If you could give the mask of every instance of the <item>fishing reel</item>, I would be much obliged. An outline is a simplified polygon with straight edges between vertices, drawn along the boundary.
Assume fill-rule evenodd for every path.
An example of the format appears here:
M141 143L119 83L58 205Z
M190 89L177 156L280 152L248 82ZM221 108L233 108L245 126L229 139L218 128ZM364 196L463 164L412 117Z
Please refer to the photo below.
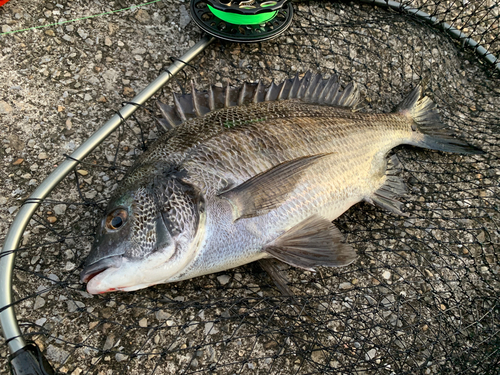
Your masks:
M214 37L233 42L258 42L267 40L278 36L284 32L291 24L293 13L293 8L291 2L287 0L265 1L267 0L191 0L190 6L192 20L203 30Z

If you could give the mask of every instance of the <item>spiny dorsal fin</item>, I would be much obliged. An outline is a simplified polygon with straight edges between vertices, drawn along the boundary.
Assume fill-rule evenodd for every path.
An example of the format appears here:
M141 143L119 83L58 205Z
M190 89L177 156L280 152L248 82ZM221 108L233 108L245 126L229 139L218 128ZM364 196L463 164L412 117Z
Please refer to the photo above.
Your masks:
M301 82L299 86L296 98L304 98L307 88L308 88L311 81L312 73L309 71L308 71L301 80Z
M225 104L225 90L223 87L219 87L214 85L211 85L209 91L209 99L210 107L211 111L224 108Z
M193 104L194 109L197 116L200 117L204 116L206 113L210 112L209 100L208 99L208 94L209 93L197 91L195 87L194 81L191 81L191 86L192 90L191 93Z
M292 79L285 80L279 84L273 82L266 88L261 81L257 83L245 83L239 87L220 87L212 85L207 91L200 92L192 85L191 93L180 95L174 94L174 107L159 103L160 110L166 121L159 122L164 126L174 127L191 118L204 116L208 112L240 105L270 101L293 99L300 99L308 103L347 107L354 109L360 101L360 95L355 83L351 82L342 91L337 75L333 75L328 79L324 79L321 74L314 74L309 71L301 78L297 75Z
M273 101L277 100L278 97L280 92L281 92L281 88L283 84L277 85L273 82L272 82L268 89L265 97L265 101Z
M226 88L225 99L225 108L233 107L238 105L239 91L242 89L239 87L237 88L228 86L227 84Z
M259 81L256 88L253 96L252 103L256 103L263 102L265 99L265 87L262 82L263 81Z
M298 91L301 84L301 79L300 79L298 74L297 73L293 80L291 89L290 90L288 98L296 98L297 96Z
M303 99L307 101L312 101L312 99L313 95L316 90L317 86L319 85L322 80L322 76L319 74L317 75L312 75L311 79L306 89L304 94Z
M294 80L290 79L284 81L281 87L281 89L278 97L277 100L283 100L288 98L292 87L293 85Z
M163 120L164 118L168 124L168 130L182 123L182 121L177 115L173 107L157 101L157 104L163 116Z

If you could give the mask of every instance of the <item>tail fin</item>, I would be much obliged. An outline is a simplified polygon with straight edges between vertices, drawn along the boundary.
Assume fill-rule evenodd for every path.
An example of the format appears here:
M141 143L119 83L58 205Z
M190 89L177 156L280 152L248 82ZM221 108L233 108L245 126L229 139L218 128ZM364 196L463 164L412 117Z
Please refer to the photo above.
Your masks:
M412 127L414 134L412 140L408 143L419 147L448 152L466 154L484 154L484 151L461 140L454 137L452 131L443 125L435 108L435 103L429 98L425 96L422 97L422 86L418 85L403 101L400 105L396 107L395 111L412 119L414 123Z

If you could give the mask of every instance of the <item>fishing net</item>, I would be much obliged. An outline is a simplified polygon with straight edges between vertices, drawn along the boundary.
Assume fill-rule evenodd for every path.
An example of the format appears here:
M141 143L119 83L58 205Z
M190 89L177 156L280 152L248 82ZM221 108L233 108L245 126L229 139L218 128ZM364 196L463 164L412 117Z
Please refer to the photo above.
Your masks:
M500 160L500 79L496 68L482 59L463 41L452 39L444 29L404 12L357 2L322 2L295 2L293 24L280 38L258 44L234 44L216 41L154 98L171 103L171 93L188 89L193 78L200 91L215 83L235 85L259 79L269 83L309 71L330 75L336 72L344 83L354 81L360 86L367 112L391 111L417 83L427 80L426 94L436 102L443 122L461 138L485 151L485 155L461 156L403 146L393 150L403 165L402 175L410 190L403 199L406 218L360 202L335 221L359 256L351 266L335 269L321 268L316 274L285 266L294 296L283 296L258 263L173 284L161 285L130 293L88 294L78 276L107 200L134 161L162 131L155 119L159 114L152 100L140 109L69 175L39 207L26 231L16 259L13 281L15 308L24 337L36 343L58 372L72 374L178 374L308 374L323 373L346 374L494 374L500 360L499 190ZM430 1L405 2L468 34L495 56L500 55L499 22L500 5L493 1ZM182 4L170 2L150 7L161 15L175 11ZM181 43L200 40L201 33L194 27L183 33ZM0 349L2 368L6 368L7 349ZM102 104L105 119L114 103ZM102 21L96 20L94 33L99 34ZM174 46L158 52L171 56ZM180 40L180 32L169 35Z

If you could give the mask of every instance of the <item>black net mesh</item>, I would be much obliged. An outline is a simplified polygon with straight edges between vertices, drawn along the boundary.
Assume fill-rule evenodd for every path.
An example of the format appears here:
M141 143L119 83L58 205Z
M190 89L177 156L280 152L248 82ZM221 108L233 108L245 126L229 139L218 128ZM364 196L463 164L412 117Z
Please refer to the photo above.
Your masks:
M255 264L178 283L156 286L135 292L90 296L79 281L80 266L89 250L95 226L109 196L135 158L160 132L152 114L140 108L136 120L129 120L58 186L31 221L18 252L13 283L17 314L25 337L36 342L57 370L69 374L98 374L117 373L164 374L182 373L247 374L368 374L497 373L500 359L500 290L499 233L500 79L494 67L475 56L473 49L451 38L445 31L405 13L354 2L296 2L292 27L278 39L258 44L243 45L215 42L158 95L166 101L194 78L200 90L215 82L237 84L258 79L278 81L306 71L338 74L344 82L357 81L366 100L365 112L390 111L416 83L428 78L427 94L436 102L443 120L461 138L485 150L486 155L464 156L428 151L404 146L395 150L404 167L403 176L410 190L403 203L410 217L400 217L365 203L357 204L335 222L360 256L355 263L343 269L322 269L315 274L292 268L285 269L296 297L283 297L263 270ZM500 55L498 2L490 1L409 1L404 4L420 9L466 32L496 56ZM201 35L193 29L187 37L197 41Z

